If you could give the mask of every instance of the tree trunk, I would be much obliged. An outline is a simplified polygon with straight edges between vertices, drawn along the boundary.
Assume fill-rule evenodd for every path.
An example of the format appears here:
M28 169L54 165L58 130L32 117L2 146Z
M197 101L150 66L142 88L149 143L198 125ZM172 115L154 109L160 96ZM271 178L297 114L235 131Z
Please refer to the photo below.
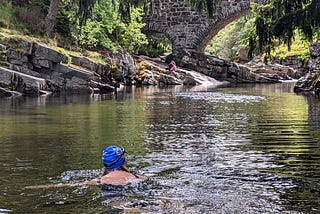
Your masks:
M45 20L46 22L46 34L48 38L51 38L53 36L54 28L55 27L57 14L59 10L60 0L51 0L49 10Z

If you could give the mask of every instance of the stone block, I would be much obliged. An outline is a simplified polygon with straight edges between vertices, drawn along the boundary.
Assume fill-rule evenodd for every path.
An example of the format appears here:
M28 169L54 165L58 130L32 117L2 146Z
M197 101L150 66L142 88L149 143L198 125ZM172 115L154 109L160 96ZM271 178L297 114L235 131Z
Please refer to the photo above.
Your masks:
M61 73L63 77L71 79L71 78L75 77L83 79L87 81L94 75L90 72L74 68L59 64L57 71L54 71L60 73Z
M40 91L41 90L45 90L46 88L46 83L45 79L35 77L25 74L8 69L0 67L0 80L1 84L7 87L12 87L13 90L27 94L38 95Z
M57 51L47 47L44 45L40 45L42 44L35 43L33 47L33 56L35 57L36 61L39 60L46 60L51 61L55 63L60 63L65 60L65 56Z
M10 62L12 64L17 65L21 65L26 64L30 61L29 60L25 52L17 51L13 49L10 48L7 52L7 58L8 62Z

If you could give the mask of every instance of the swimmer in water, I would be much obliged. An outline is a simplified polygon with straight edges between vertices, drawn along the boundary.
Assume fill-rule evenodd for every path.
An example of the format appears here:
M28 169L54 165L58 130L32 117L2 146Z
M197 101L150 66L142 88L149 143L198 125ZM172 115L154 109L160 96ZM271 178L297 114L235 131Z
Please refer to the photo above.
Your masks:
M119 185L124 185L135 182L146 177L139 175L130 172L127 167L126 165L125 152L124 148L117 146L109 146L103 150L102 157L103 163L105 168L101 178L98 178L91 181L93 184Z
M101 177L89 181L79 182L81 183L63 184L44 185L32 186L28 186L23 189L53 188L51 187L69 187L73 186L92 185L117 185L117 186L121 185L125 185L136 182L140 181L146 177L139 175L130 172L126 165L125 152L124 148L117 146L109 146L103 150L102 157L103 164L104 166L104 170Z

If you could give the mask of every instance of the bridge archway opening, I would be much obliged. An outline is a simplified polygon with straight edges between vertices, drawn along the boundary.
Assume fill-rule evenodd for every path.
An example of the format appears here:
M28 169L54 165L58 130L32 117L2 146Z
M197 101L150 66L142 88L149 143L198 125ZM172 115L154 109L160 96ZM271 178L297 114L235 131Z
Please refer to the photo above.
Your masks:
M143 47L139 52L142 54L146 55L150 57L157 57L163 55L165 55L172 52L172 44L170 40L162 33L157 32L153 31L148 31L150 32L145 32L146 35L148 40L148 44Z
M248 29L253 22L253 19L251 15L247 15L241 17L225 26L214 35L207 46L206 46L204 50L205 54L223 59L230 61L234 61L237 57L237 53L241 45L241 40L245 39L245 29Z

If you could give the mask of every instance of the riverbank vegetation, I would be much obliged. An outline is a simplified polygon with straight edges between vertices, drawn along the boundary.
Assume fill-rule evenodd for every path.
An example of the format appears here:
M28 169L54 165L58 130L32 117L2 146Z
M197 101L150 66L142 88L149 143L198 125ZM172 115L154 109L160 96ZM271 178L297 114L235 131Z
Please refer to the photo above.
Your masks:
M101 0L91 8L87 8L86 13L80 11L84 10L82 5L83 1L61 0L59 6L54 24L54 30L52 34L47 32L47 28L52 28L47 26L47 14L49 14L51 9L51 5L49 0L42 1L38 0L16 0L14 1L0 0L0 10L3 11L0 16L0 27L4 29L16 30L21 34L36 37L53 40L57 45L71 49L75 49L79 48L83 50L105 48L111 50L122 48L131 53L136 52L139 48L147 43L146 36L140 31L143 26L142 19L143 12L142 8L138 7L130 9L130 20L123 20L119 15L119 1L105 0Z
M255 22L255 29L249 37L249 45L250 49L249 54L251 57L257 50L265 53L267 58L271 56L275 46L283 45L283 44L287 46L289 51L292 47L297 38L305 37L302 39L311 42L319 37L320 20L320 16L319 12L320 8L320 1L316 0L294 0L296 1L288 0L271 0L270 4L264 6L256 5L254 9ZM301 37L297 37L298 34Z
M256 36L255 26L255 22L256 16L253 14L243 17L236 21L228 25L217 34L212 40L206 49L206 53L213 56L217 56L221 58L234 61L237 60L238 54L239 49L244 48L249 49L250 41L251 43L252 36ZM299 30L294 30L294 39L290 45L290 50L286 44L274 41L274 45L269 54L268 58L274 59L278 59L282 60L288 57L295 57L300 60L303 61L309 58L310 54L309 50L310 42ZM255 49L256 55L264 54Z
M15 30L14 34L26 35L37 38L48 43L52 43L69 50L78 51L86 53L90 50L100 50L107 49L113 51L121 48L132 54L144 54L155 57L171 50L170 42L162 36L156 35L149 37L142 33L143 23L142 18L151 1L143 0L134 1L130 0L53 0L0 0L0 27L7 30ZM234 60L240 47L249 47L249 53L250 57L264 51L266 57L274 57L283 58L294 55L302 59L307 58L310 41L319 34L319 26L320 20L319 16L320 2L315 0L293 1L271 0L271 3L265 6L255 6L252 14L229 25L214 38L207 49L207 53L227 59ZM218 0L202 1L187 0L198 10L207 9L209 15L214 18L212 13Z

